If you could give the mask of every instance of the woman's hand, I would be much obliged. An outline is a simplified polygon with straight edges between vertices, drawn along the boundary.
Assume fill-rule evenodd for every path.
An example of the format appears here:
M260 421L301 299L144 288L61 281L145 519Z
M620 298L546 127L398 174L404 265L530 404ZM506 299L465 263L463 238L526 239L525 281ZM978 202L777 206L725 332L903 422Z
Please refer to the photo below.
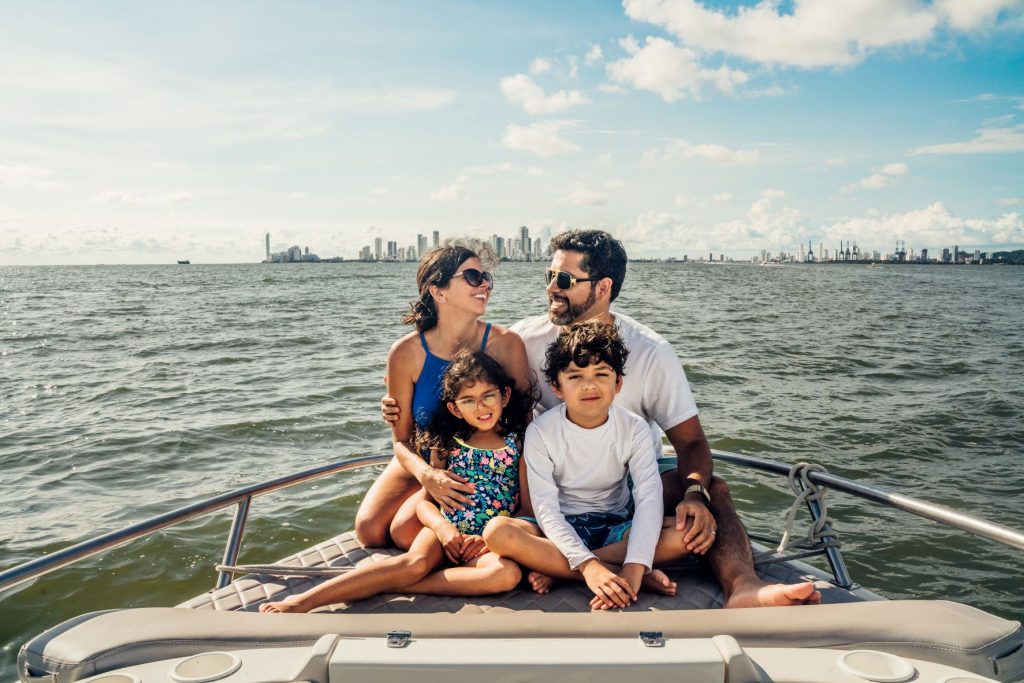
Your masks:
M475 486L469 482L467 478L447 470L430 468L421 479L421 484L427 492L445 511L450 513L456 510L464 510L466 505L472 504L472 499L465 494L475 494Z
M468 562L487 553L488 549L482 537L478 535L466 535L464 539L461 554L461 560L463 564Z
M390 396L386 395L381 399L381 406L382 418L390 425L394 425L398 420L401 413L401 410L396 400Z

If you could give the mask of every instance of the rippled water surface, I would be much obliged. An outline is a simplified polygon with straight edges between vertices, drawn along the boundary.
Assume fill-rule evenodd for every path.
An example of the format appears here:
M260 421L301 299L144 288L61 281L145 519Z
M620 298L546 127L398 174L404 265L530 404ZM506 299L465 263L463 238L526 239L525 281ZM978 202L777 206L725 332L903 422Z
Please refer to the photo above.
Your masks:
M282 265L0 268L0 569L240 485L388 448L388 435L377 411L387 348L405 330L398 320L415 292L413 264ZM682 357L713 447L783 460L820 462L830 470L1024 530L1024 324L1024 267L775 267L633 263L617 307L663 333ZM21 641L82 611L130 606L172 605L211 587L230 519L227 511L152 535L0 596L0 680L15 679L14 657ZM891 597L948 597L1018 620L1024 614L1021 552L833 493L832 508L851 573L861 584ZM350 527L355 509L374 473L364 470L262 497L254 503L241 562L271 561ZM753 532L778 534L787 497L783 480L720 465ZM543 310L542 264L502 264L487 318L505 324Z

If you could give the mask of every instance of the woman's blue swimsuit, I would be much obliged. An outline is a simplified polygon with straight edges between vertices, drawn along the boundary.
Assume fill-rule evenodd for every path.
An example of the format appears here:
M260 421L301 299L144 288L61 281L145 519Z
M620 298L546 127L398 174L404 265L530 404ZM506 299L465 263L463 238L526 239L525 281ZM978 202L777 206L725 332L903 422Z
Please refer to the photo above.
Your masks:
M419 335L426 357L422 370L415 384L412 405L414 419L418 428L425 429L429 424L440 403L441 383L444 374L449 366L451 361L443 359L431 353L422 331ZM480 349L481 353L485 350L492 324L487 322Z

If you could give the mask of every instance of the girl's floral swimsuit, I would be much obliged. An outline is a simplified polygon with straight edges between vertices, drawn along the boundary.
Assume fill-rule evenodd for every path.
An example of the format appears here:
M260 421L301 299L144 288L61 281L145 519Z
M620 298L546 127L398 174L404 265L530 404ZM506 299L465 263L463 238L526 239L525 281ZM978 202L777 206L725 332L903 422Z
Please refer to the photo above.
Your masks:
M505 436L505 447L492 450L475 448L456 438L459 447L450 453L448 459L448 470L467 478L477 488L472 496L473 503L464 510L456 510L451 513L441 512L462 534L480 535L488 520L497 516L512 516L519 500L519 465L520 455L513 436Z

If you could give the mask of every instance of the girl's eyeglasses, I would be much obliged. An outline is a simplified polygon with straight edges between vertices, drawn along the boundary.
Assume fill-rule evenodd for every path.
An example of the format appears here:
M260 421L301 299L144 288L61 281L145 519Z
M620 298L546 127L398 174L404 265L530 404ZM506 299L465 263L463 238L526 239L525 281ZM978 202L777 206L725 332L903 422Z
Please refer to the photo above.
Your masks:
M475 410L479 406L490 408L497 405L501 397L500 391L493 391L484 394L479 399L465 398L455 401L456 405L464 412Z
M468 268L452 275L452 279L462 276L471 287L478 287L487 282L487 290L493 290L494 283L493 276L489 271L483 271L473 268Z
M602 279L601 277L583 278L578 278L568 272L546 269L546 282L549 286L553 279L560 290L569 290L578 282L589 282L598 281Z

